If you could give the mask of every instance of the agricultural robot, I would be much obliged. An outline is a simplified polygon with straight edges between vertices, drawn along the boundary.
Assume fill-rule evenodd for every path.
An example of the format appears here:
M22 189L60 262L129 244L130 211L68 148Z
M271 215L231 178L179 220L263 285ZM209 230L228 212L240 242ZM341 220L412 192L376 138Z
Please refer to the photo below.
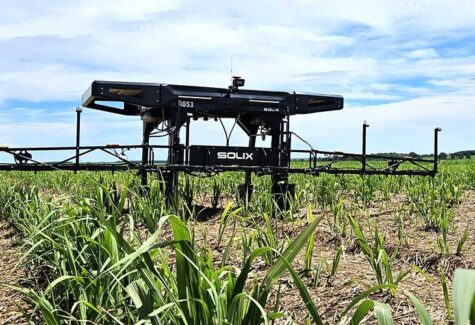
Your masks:
M226 88L220 88L151 83L93 81L82 97L82 107L120 115L140 117L143 124L143 139L141 144L127 145L80 146L80 124L81 106L77 110L77 124L76 145L69 147L34 147L28 148L0 147L0 153L11 155L13 163L0 163L0 170L39 171L67 170L74 171L117 171L135 169L140 176L142 185L146 188L148 175L154 173L162 181L168 198L172 197L177 191L179 173L198 174L207 176L226 171L245 172L245 181L237 190L239 197L249 200L253 190L250 175L270 175L272 180L271 192L280 208L285 209L289 199L294 193L296 185L288 183L289 174L298 173L316 176L322 173L369 175L410 175L433 176L437 173L438 155L438 127L434 132L434 158L375 156L366 153L366 135L368 124L363 124L362 153L351 153L315 150L291 149L292 138L301 138L290 130L290 117L294 115L317 113L343 109L344 98L336 95L308 94L243 89L244 79L233 76L231 85ZM248 136L248 146L229 146L229 134L226 132L226 145L190 145L190 126L194 120L220 120L226 118L232 119ZM35 159L34 153L42 151L70 151L70 155L57 162L42 162ZM113 163L99 163L81 162L81 157L99 150L114 157L118 161ZM141 161L131 161L122 153L132 149L141 150ZM306 156L306 167L296 167L291 165L292 155ZM256 147L256 137L270 137L270 147ZM154 137L168 137L168 145L152 145L149 140ZM157 161L154 154L160 150L167 150L166 162ZM342 161L357 161L356 167L350 169L347 164L337 164ZM375 159L379 160L377 166L371 162Z

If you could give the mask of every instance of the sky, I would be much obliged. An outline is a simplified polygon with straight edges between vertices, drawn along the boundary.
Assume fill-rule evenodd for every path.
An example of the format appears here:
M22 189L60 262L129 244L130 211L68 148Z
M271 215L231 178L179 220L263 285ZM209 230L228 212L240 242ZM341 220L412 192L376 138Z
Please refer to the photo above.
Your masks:
M368 131L368 152L404 152L431 153L433 149L433 129L441 126L440 151L449 152L475 148L475 0L327 1L306 0L229 2L225 1L148 0L82 1L56 0L43 1L23 0L0 0L0 145L19 146L75 145L75 109L80 103L81 96L93 80L112 80L185 84L227 87L232 73L246 78L246 88L255 89L340 94L345 97L345 108L340 111L293 117L290 127L317 149L359 152L361 147L361 125L365 120L371 125ZM82 115L82 145L97 145L111 143L130 144L141 143L141 126L140 117L126 117L85 109ZM192 124L192 143L221 145L225 143L224 133L218 122ZM235 131L230 144L239 145L247 143L242 132ZM292 142L295 148L306 148L296 139Z

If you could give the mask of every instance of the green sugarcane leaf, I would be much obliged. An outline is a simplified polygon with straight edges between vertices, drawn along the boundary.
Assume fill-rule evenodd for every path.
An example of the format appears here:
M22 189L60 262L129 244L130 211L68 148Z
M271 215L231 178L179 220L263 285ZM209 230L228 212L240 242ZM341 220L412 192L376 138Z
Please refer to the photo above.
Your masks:
M372 300L365 300L359 305L352 318L350 324L353 325L358 325L374 306L374 301Z
M454 301L455 323L458 325L463 325L467 324L469 319L473 313L473 306L471 306L475 303L473 300L475 292L475 270L461 269L456 269L454 277Z
M384 284L380 285L374 286L358 295L359 296L355 297L343 312L340 316L340 318L343 318L349 311L350 310L363 299L367 297L371 294L382 289L394 289L398 288L394 285L389 285Z
M433 322L429 314L423 305L418 298L413 295L409 292L408 291L404 291L404 292L409 298L413 304L415 308L420 320L422 324L423 325L431 325L434 323Z
M270 269L261 283L253 292L253 297L256 298L260 305L264 305L265 306L271 286L287 269L287 264L291 264L294 259L305 245L308 239L314 232L321 218L309 224L299 235L286 249ZM249 309L245 322L258 322L259 312L256 305L252 305Z
M252 263L257 257L262 255L270 251L272 251L272 248L268 247L260 247L252 252L251 256L248 258L237 279L232 293L231 298L232 299L238 294L242 292L244 288L245 283L249 274Z
M262 283L263 287L270 288L273 283L284 273L287 268L286 262L291 263L305 245L308 239L314 232L317 226L321 219L321 218L309 224L299 235L287 248L282 254L281 256L274 264L268 272Z
M381 325L393 325L393 320L391 314L391 309L389 305L374 301L374 307L377 319L378 319L378 324Z
M367 315L372 309L374 309L378 323L378 325L393 325L393 320L391 314L391 310L389 305L372 300L364 300L359 306L355 312L351 320L350 325L358 325Z
M41 315L46 325L60 325L61 323L56 311L51 304L46 298L40 296L30 289L8 285L5 284L5 286L11 289L19 292L26 296L27 298L39 307L41 311Z
M311 297L305 285L299 276L295 271L287 260L283 259L287 266L287 268L293 279L305 304L305 305L313 319L315 324L319 325L323 325L323 322Z
M471 324L475 324L475 293L472 298L471 308L470 319Z

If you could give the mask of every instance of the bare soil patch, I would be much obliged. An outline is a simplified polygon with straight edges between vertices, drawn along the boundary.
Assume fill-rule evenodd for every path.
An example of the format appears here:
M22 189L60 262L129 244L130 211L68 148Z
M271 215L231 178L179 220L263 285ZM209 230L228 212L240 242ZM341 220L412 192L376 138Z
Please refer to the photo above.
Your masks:
M0 324L27 324L26 320L23 318L22 309L27 308L27 304L23 300L20 293L5 286L5 284L18 286L22 279L26 277L26 273L24 269L20 268L15 268L20 258L19 246L17 244L19 239L14 228L9 225L7 221L0 219Z

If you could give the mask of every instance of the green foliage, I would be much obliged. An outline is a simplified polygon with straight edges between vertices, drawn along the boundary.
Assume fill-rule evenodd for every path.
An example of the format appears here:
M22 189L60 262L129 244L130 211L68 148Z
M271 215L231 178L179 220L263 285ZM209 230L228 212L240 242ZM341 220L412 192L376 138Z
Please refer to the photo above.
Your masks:
M395 278L392 269L393 269L392 264L393 260L389 258L386 250L384 247L384 241L382 236L379 232L376 225L374 232L374 241L372 247L366 238L362 229L357 221L352 217L350 217L350 223L359 243L359 246L362 252L365 256L374 273L378 285L389 285L391 288L391 293L394 294L397 287L402 280L409 274L410 270L400 270Z
M412 269L399 270L394 260L401 246L407 246L405 223L422 223L424 230L437 232L437 249L443 256L463 255L466 243L470 242L468 228L456 239L457 247L448 245L455 232L455 209L461 201L464 189L475 189L475 161L443 161L440 167L441 173L432 179L423 178L346 175L323 175L313 178L293 174L290 181L297 184L297 193L279 222L272 218L276 205L269 191L270 177L253 178L254 194L251 204L241 207L232 201L238 184L243 183L243 174L223 173L211 179L180 177L181 191L176 193L173 207L167 206L162 181L154 180L149 183L148 194L143 197L136 175L129 173L108 174L104 173L3 173L0 185L0 215L8 219L21 234L25 257L18 263L28 263L31 270L40 272L33 287L16 289L29 299L45 324L80 323L111 324L252 324L269 323L278 318L290 318L279 307L281 296L279 280L286 272L300 294L312 323L323 324L318 305L311 298L309 287L317 291L324 268L329 278L336 275L345 250L353 237L351 230L374 275L375 286L357 295L340 316L342 322L356 324L369 317L376 317L379 324L392 324L390 306L378 301L373 294L383 291L393 295L402 292L412 304L422 324L432 324L430 316L416 296L397 288ZM465 325L469 319L474 322L475 309L473 287L473 271L464 270L455 272L453 301L450 296L450 279L440 274L446 307L450 316L453 306L456 323ZM222 207L217 238L203 244L196 241L192 225L197 214L195 209L198 202L206 202L214 209ZM396 250L390 251L378 227L378 220L368 218L378 207L381 211L397 195L408 198L408 207L398 207L394 221L397 228ZM332 262L318 255L315 229L320 221L313 213L313 206L324 212L331 238L336 242ZM264 265L267 272L256 278L254 265ZM354 215L362 211L368 215L367 220L359 223ZM232 252L243 258L229 263ZM300 271L309 276L308 283L300 278ZM303 263L292 263L300 255ZM217 259L212 253L217 250L221 253Z
M122 187L113 184L109 189L101 185L97 187L93 198L86 198L62 209L42 202L35 187L26 192L21 186L14 191L3 188L1 199L9 201L8 210L11 220L26 235L25 246L28 250L26 256L32 264L49 268L49 282L47 288L38 293L30 289L16 288L39 308L44 322L48 324L86 321L101 324L108 324L112 322L138 323L199 324L259 324L279 316L277 312L269 315L265 309L271 288L285 271L289 271L313 318L318 321L319 316L305 286L290 264L314 233L319 220L311 222L281 253L270 246L263 246L252 251L241 271L226 266L216 267L213 263L209 252L199 253L192 235L180 217L171 215L159 216L147 206L146 199L131 192L126 186ZM253 286L250 291L246 289L253 261L269 252L276 254L272 264L261 283ZM145 208L147 215L143 220L149 230L154 229L145 241L141 241L137 235L135 221L131 216ZM170 241L158 242L169 225L174 238ZM168 264L171 246L174 250L175 268ZM223 215L223 220L227 219L229 209ZM135 204L129 204L131 197L135 200Z
M475 270L456 270L454 278L454 305L455 323L460 325L465 324L470 320L470 324L475 324Z

